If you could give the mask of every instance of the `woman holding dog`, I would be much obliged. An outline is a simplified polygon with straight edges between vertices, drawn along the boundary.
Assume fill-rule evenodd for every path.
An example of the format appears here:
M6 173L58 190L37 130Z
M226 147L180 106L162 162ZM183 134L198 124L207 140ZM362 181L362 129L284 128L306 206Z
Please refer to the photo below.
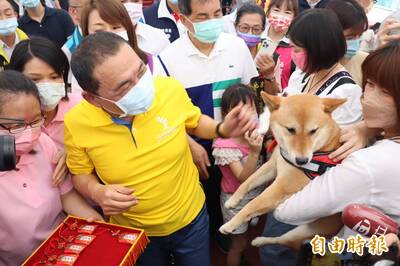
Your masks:
M276 209L274 215L279 220L296 225L309 223L319 218L342 212L347 205L353 203L365 204L381 211L400 223L400 209L398 205L400 201L400 180L397 175L400 170L397 156L400 152L400 75L393 72L400 69L400 41L395 41L369 55L362 66L364 92L361 99L364 122L369 129L383 129L384 139L376 142L370 147L354 152L339 165L329 170L323 175L313 180L301 191L294 195Z
M347 102L333 112L333 117L338 124L342 127L351 125L361 120L362 116L360 100L361 92L361 87L357 85L351 76L340 63L346 52L346 42L341 25L336 15L333 11L324 9L312 9L302 13L294 19L289 30L289 37L293 45L292 58L297 67L297 69L290 78L288 87L285 92L289 95L303 93L310 93L321 97L342 98L346 98Z

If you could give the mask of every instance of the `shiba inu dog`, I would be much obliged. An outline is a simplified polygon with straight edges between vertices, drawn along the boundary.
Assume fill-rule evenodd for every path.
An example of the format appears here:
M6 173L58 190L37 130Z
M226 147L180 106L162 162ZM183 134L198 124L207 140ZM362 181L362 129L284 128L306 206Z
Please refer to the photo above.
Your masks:
M262 93L263 99L271 111L270 128L277 143L270 160L261 167L245 181L225 204L225 208L233 208L238 205L247 193L253 189L274 180L261 194L250 202L235 216L220 228L221 232L226 234L231 233L241 224L249 221L254 217L267 213L275 209L278 205L305 186L315 177L323 173L326 169L335 165L332 161L326 160L328 154L340 146L340 129L333 119L331 115L334 110L346 101L345 99L323 98L314 95L306 94L284 97L274 96ZM267 238L259 237L252 241L252 245L259 246L270 244L280 244L296 248L300 241L317 234L328 235L334 234L343 226L339 215L323 218L309 225L300 226L280 237L274 238Z

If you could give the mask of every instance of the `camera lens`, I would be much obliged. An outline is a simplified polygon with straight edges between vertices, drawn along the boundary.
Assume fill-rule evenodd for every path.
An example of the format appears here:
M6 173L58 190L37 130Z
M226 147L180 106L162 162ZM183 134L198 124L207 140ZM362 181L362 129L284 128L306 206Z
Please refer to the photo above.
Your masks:
M1 135L0 138L0 171L9 171L15 169L16 165L16 155L15 144L15 140L13 136L5 135Z

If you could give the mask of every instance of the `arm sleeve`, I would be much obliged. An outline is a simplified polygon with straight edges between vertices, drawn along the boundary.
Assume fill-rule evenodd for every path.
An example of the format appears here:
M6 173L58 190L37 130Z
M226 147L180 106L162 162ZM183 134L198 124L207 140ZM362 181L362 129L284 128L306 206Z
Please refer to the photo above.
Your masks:
M373 180L371 174L367 165L352 155L341 164L328 170L324 175L318 177L312 181L305 187L276 208L274 215L276 219L282 222L295 225L299 225L309 223L319 218L328 216L342 211L348 204L353 203L370 204L369 199L370 192L373 185Z
M64 10L61 10L64 18L64 27L66 35L65 38L67 41L67 38L73 34L75 27L75 25L72 19L68 13Z
M188 128L196 128L198 125L201 115L202 115L200 109L194 105L193 104L186 91L182 84L176 80L174 80L174 82L173 86L176 87L176 106L180 106L182 114L184 114L185 118L185 127Z
M362 120L362 111L360 99L362 92L361 87L355 84L343 84L335 89L328 97L335 98L344 98L348 100L345 103L337 108L332 114L334 120L338 123L340 127L343 127L351 125Z
M92 174L94 170L94 166L89 156L86 151L86 149L78 145L73 135L73 133L70 129L66 121L64 124L64 143L67 154L67 165L70 171L73 175Z
M231 148L214 148L212 155L214 156L215 160L215 165L217 165L224 166L236 161L240 161L243 156L243 155L239 149Z
M41 138L45 138L46 145L45 146L46 152L48 157L51 162L55 162L57 154L60 152L57 148L56 144L46 135ZM68 173L63 183L60 185L58 187L61 196L62 195L66 194L69 192L73 189L73 185L72 183L70 174ZM54 166L53 170L54 168L55 170L55 164Z

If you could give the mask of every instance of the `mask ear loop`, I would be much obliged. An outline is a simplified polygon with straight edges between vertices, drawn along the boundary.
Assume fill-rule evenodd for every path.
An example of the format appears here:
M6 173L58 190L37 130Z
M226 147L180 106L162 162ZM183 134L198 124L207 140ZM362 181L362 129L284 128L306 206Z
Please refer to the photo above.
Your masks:
M126 112L122 114L119 114L109 110L105 107L99 103L97 104L100 104L101 108L102 109L106 112L112 115L114 115L119 118L122 118L127 117L126 111L121 109L121 107L117 106L117 107L122 110L120 111ZM99 98L99 99L107 101L111 103L116 104L114 101L110 100L100 96L93 94L92 94L95 98Z

